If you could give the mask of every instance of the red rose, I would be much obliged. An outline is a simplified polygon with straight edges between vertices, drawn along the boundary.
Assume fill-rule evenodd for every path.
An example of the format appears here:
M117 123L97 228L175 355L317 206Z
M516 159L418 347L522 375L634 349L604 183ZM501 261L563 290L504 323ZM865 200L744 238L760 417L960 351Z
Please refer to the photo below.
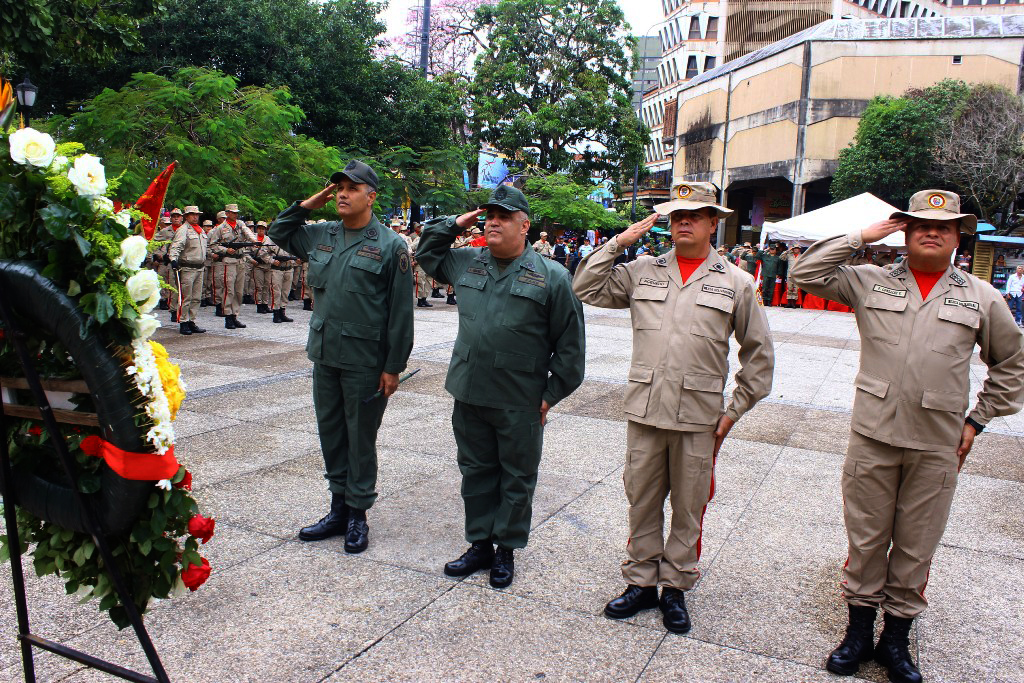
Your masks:
M211 566L206 558L201 558L202 562L201 566L190 564L187 568L182 571L181 576L184 585L192 591L196 590L204 583L208 580L211 572Z
M190 520L188 524L188 530L190 534L200 540L204 544L211 539L214 533L215 520L203 517L202 515L195 515Z
M41 436L42 432L41 427L37 426L33 426L28 429L28 434L32 436L37 436L35 437Z
M186 469L183 479L179 482L173 485L178 488L182 488L190 491L192 488L192 476L190 472Z

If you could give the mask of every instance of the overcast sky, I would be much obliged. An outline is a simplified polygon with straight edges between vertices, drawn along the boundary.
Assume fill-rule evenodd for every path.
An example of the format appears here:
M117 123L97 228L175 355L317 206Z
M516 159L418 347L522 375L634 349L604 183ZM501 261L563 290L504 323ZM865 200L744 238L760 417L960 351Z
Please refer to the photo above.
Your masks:
M631 26L634 34L640 34L662 19L662 8L659 0L618 0L618 4L623 8L628 22ZM407 21L409 9L418 4L422 4L422 0L390 0L388 9L383 13L388 26L387 36L392 36L408 32Z

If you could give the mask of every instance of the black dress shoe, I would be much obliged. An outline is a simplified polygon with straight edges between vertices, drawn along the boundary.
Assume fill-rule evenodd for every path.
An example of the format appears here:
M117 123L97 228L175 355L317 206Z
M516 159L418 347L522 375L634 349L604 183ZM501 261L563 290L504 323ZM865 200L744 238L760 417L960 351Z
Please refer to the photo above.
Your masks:
M316 523L300 530L298 536L301 541L317 541L346 533L348 524L348 508L345 504L343 494L332 494L331 508L328 514Z
M684 591L675 588L663 587L659 606L663 614L663 623L669 631L678 634L684 634L690 631L691 623L685 602Z
M494 561L494 548L490 541L478 541L472 543L469 549L458 558L445 564L444 569L445 575L452 577L461 577L468 576L482 569L490 568Z
M514 563L513 550L505 548L499 545L495 552L494 562L491 568L489 582L492 587L497 588L504 588L508 586L512 583L514 576Z
M875 661L885 667L888 672L888 678L891 683L919 683L923 680L919 670L913 661L909 652L909 633L914 619L897 617L888 613L883 613L884 627L874 652Z
M192 333L196 333L198 334L205 333L206 329L198 327L195 321L187 321L191 329Z
M366 511L353 508L350 507L348 524L345 539L344 548L347 553L354 554L363 552L368 547L368 525L366 519Z
M237 315L232 315L231 317L235 328L245 329L247 326L237 319Z
M857 673L862 662L870 661L874 656L874 647L873 643L876 609L871 607L849 605L849 621L844 638L837 648L831 653L826 663L826 670L839 675L848 676Z
M614 619L624 619L634 616L640 611L654 608L660 605L657 586L643 586L629 585L621 595L607 603L604 612L605 616Z

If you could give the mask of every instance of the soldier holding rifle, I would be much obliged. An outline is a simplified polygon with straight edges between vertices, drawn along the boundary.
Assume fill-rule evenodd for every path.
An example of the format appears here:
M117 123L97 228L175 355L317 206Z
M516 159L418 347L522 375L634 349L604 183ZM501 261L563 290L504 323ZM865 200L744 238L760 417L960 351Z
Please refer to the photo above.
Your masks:
M247 247L257 243L257 236L238 218L239 212L237 204L227 204L225 208L226 219L209 233L209 249L219 257L214 264L214 276L217 288L221 288L226 329L244 328L248 327L236 318L241 309L244 288L245 268L242 261Z
M171 272L176 274L174 283L178 290L176 299L180 302L177 311L177 317L181 334L204 333L206 330L197 326L195 322L202 296L203 284L203 274L207 252L207 235L199 225L198 221L200 214L198 206L186 206L184 212L186 223L175 234L169 250Z

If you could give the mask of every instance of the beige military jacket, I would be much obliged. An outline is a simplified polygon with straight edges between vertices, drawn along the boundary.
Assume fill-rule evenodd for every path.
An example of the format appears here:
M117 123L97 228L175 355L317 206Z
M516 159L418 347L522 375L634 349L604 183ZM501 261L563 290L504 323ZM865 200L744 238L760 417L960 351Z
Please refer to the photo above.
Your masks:
M627 419L663 429L700 432L713 430L723 412L725 386L729 375L729 337L734 334L740 345L739 356L741 367L735 377L736 385L726 414L735 421L771 391L774 363L773 345L764 309L757 304L754 283L748 275L712 250L705 261L683 285L674 249L661 257L643 256L634 261L613 268L614 259L624 251L614 237L580 264L573 282L573 290L584 303L607 308L630 308L633 330L633 352L624 405Z
M856 432L894 446L924 450L957 448L969 403L971 355L977 343L982 361L988 365L988 376L968 417L985 426L994 417L1020 412L1024 398L1024 338L1000 294L989 284L950 265L923 302L915 279L905 265L885 268L873 265L843 266L853 251L863 247L860 230L817 242L796 262L790 277L804 290L854 308L861 339L861 354L851 426Z
M229 242L257 242L257 237L246 225L243 221L238 220L234 231L227 222L223 221L210 231L208 244L211 251L218 256L218 260L224 263L236 263L244 258L245 253L227 254L226 249L221 243Z
M159 229L153 236L152 241L157 242L171 242L176 234L172 226L167 226ZM162 245L153 251L150 258L155 262L159 264L163 264L163 257L168 254L169 245Z
M542 239L533 243L533 250L544 257L551 258L553 254L553 245Z
M169 254L172 261L177 260L179 267L191 269L202 269L206 266L208 235L200 229L198 233L190 224L186 223L176 231L169 249Z

